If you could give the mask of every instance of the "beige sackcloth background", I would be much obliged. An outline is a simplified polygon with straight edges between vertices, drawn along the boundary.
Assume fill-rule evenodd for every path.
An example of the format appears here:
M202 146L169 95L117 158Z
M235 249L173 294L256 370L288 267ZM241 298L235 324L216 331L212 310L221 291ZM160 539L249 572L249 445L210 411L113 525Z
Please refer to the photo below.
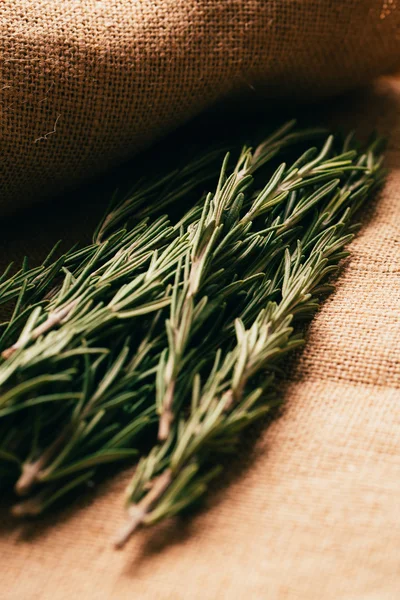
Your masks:
M400 79L390 78L355 96L331 102L326 111L327 118L345 127L371 130L374 126L389 137L386 164L389 170L386 186L364 216L362 230L350 246L351 256L337 282L337 291L327 300L311 325L307 347L297 362L285 393L286 409L282 417L276 420L243 450L243 456L231 458L228 480L209 493L205 508L196 514L139 532L123 552L112 550L111 539L125 517L121 508L123 489L130 475L122 473L73 505L25 526L8 517L6 501L0 512L0 598L6 600L66 600L72 598L87 600L217 600L396 600L400 598L400 102ZM66 233L80 215L67 213L57 216L46 208L27 219L12 219L1 225L0 252L2 257L45 246L61 233Z
M152 530L139 532L123 552L113 551L110 541L123 520L122 497L129 474L122 473L71 505L29 524L19 525L8 516L9 498L0 498L0 600L131 600L400 600L400 79L386 79L356 97L330 102L324 117L345 127L369 131L375 127L389 137L386 165L390 172L383 192L364 214L362 231L350 247L351 255L337 283L337 291L327 300L311 325L307 347L295 364L285 394L285 414L255 436L249 435L241 456L231 458L227 478L208 494L205 508L192 516L165 523ZM306 98L326 96L366 82L400 64L400 0L3 0L0 6L0 213L4 213L60 191L123 160L228 94L246 91L275 97ZM44 253L59 237L76 238L90 231L97 199L82 203L74 190L64 203L54 197L51 204L0 221L0 264L20 255Z

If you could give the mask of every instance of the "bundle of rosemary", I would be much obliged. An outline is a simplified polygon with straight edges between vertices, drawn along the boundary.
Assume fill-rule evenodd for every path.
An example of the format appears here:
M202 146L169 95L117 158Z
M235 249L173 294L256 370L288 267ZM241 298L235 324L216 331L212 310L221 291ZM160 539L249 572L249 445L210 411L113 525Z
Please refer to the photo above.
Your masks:
M364 150L352 138L327 137L322 130L294 130L294 122L287 123L252 150L248 147L227 154L216 177L221 152L215 151L155 181L142 180L122 201L115 198L95 232L92 245L56 257L56 247L39 267L29 269L27 263L13 276L8 269L0 280L0 304L15 299L13 313L0 331L0 482L24 498L12 508L17 516L38 514L72 489L91 480L103 464L140 459L127 492L128 522L116 541L122 546L138 525L150 525L185 509L199 498L219 471L220 456L235 451L243 430L278 404L282 357L305 342L302 323L314 314L322 297L332 288L326 281L346 253L343 249L354 233L353 215L383 177L380 139L371 139ZM159 212L171 206L174 222ZM198 192L201 199L188 207L188 198ZM214 192L202 193L205 185L214 185Z

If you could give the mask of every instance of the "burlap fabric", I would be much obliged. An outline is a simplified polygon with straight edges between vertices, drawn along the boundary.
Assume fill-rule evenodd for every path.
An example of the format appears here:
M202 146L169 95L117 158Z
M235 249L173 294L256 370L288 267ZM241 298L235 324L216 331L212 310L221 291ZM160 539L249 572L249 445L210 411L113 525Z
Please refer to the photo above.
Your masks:
M269 97L294 95L307 98L334 93L359 84L400 64L400 7L397 0L138 0L6 0L0 3L0 212L10 211L39 197L59 191L122 160L222 97L235 92L262 93Z
M16 524L7 515L5 506L0 513L1 598L5 600L66 600L74 597L86 600L242 600L395 600L400 598L400 523L399 519L400 469L400 80L384 81L358 99L345 99L337 103L329 116L346 127L376 128L389 134L387 161L389 176L384 190L365 216L363 228L351 247L351 257L340 276L337 291L324 305L310 328L308 345L296 365L285 394L287 402L286 413L244 450L241 457L232 458L228 478L209 498L207 508L196 515L138 533L124 552L114 552L109 541L124 519L121 508L122 492L128 476L123 474L70 507L27 526ZM1 231L1 256L15 254L33 232L35 248L72 226L73 216L42 219L47 210L34 218L10 221Z

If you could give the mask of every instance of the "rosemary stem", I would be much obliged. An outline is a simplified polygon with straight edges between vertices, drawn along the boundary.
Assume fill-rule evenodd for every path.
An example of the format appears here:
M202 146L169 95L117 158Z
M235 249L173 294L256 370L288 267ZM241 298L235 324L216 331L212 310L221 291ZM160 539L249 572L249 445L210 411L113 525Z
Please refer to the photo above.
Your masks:
M151 509L155 503L159 500L168 488L173 480L171 469L166 469L162 474L152 481L152 486L150 490L139 503L129 508L128 515L128 520L117 535L114 543L116 548L122 548L136 530L142 523L146 515Z

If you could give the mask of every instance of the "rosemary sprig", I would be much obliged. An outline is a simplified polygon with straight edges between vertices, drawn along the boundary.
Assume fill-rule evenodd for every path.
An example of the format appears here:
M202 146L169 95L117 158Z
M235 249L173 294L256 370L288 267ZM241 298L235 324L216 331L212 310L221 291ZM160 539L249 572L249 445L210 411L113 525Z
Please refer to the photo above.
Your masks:
M285 166L279 167L266 187L253 198L244 215L236 214L236 224L232 224L232 216L227 209L235 201L236 195L224 207L232 232L239 224L262 215L269 215L268 225L261 233L248 233L246 237L280 235L302 222L301 236L286 240L283 258L265 268L269 280L274 280L273 293L269 287L256 297L257 315L247 328L240 317L235 320L236 343L233 348L223 346L215 352L214 364L207 369L200 369L192 375L191 404L181 402L178 423L169 433L163 446L153 448L148 458L141 460L127 492L129 519L115 542L121 547L140 524L149 525L181 511L204 493L210 480L219 473L219 467L214 465L215 457L236 448L243 429L270 410L277 402L275 371L283 356L305 342L300 330L296 331L295 325L297 318L310 318L317 308L319 295L327 290L325 280L345 254L342 249L352 237L351 216L381 177L381 158L374 155L377 144L372 144L364 155L358 157L356 152L345 152L333 157L326 157L334 141L330 138L316 159L299 170L293 166L285 172ZM332 168L332 175L340 177L307 194L308 177L320 184L320 174L328 177ZM302 190L296 202L288 194L298 189ZM187 330L192 322L183 320L182 328ZM347 169L352 160L356 160L355 169ZM301 176L301 188L297 183Z

